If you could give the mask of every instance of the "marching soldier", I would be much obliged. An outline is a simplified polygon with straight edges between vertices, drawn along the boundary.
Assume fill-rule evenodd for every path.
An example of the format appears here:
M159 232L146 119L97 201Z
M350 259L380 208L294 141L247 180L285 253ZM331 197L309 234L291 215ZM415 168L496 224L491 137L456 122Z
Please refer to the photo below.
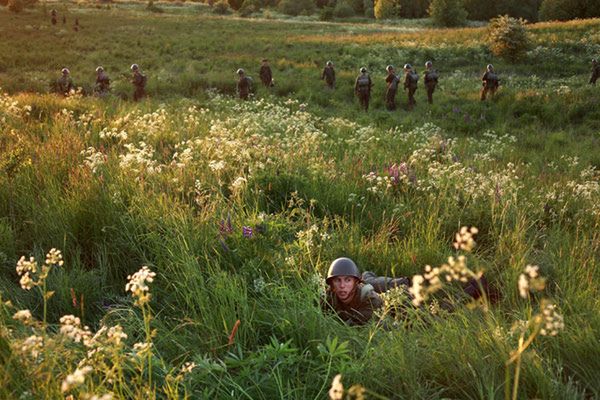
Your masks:
M356 95L358 96L361 107L366 111L368 111L369 102L371 89L373 85L370 76L369 76L365 67L360 68L360 75L356 79L355 86L354 90Z
M408 91L408 109L412 110L416 104L414 96L417 88L417 84L419 77L417 73L415 72L410 64L405 64L404 67L405 76L404 83L404 89Z
M436 86L438 82L438 75L437 71L433 69L432 61L428 61L424 64L426 69L424 72L424 82L426 87L427 93L428 103L431 104L433 103L433 98L432 96L434 92Z
M61 71L62 75L57 81L57 92L66 97L74 90L74 86L72 80L70 76L70 72L68 68L63 68Z
M388 74L385 80L387 85L386 94L386 108L391 111L396 109L395 99L398 87L399 82L399 78L395 73L395 71L392 65L389 65L385 68Z
M133 73L132 82L134 89L133 100L137 102L143 99L146 95L145 87L147 82L147 78L146 75L142 74L138 65L133 63L131 66L131 70Z
M596 84L596 80L600 77L600 63L599 65L596 59L592 59L592 69L591 76L589 82L590 84L594 85Z
M488 64L485 72L482 78L481 101L485 101L488 93L490 97L494 96L499 86L499 80L498 76L495 72L492 64Z
M252 80L251 78L245 75L245 71L241 68L237 70L238 77L237 88L238 94L240 99L244 100L248 100L250 92Z
M98 66L96 69L96 82L94 90L95 94L100 97L104 97L109 94L110 88L110 80L104 70L102 66Z
M274 86L272 75L272 71L268 63L268 59L263 59L259 74L261 81L265 87L270 87Z
M335 87L335 80L336 82L335 72L332 61L327 61L326 66L325 66L321 76L321 80L324 80L327 85L328 88L333 90Z

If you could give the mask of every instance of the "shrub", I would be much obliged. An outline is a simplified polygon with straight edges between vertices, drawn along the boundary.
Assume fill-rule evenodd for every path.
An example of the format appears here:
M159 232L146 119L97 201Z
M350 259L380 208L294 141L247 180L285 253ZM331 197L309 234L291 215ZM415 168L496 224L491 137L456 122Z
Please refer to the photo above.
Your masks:
M314 11L315 5L312 0L282 0L279 5L280 11L288 15L296 16L302 14L310 14Z
M338 18L346 18L355 15L355 12L351 5L346 2L347 1L341 0L336 5L333 11L334 16Z
M229 3L230 8L237 11L238 10L242 7L244 0L228 0L228 5Z
M383 19L390 19L398 17L400 13L400 5L399 0L376 0L374 4L374 15L377 20Z
M8 1L7 5L9 10L16 13L21 12L24 8L24 4L23 0L8 0Z
M518 19L504 15L491 20L488 33L488 41L491 52L495 55L511 61L515 61L524 57L528 49L530 44L527 30L525 26L526 21L522 19Z
M8 2L8 0L0 0L0 6L7 6Z
M451 27L456 26L463 25L466 21L467 12L464 7L462 0L432 0L428 10L430 16L435 24L439 26Z
M368 18L375 18L374 12L374 8L373 7L369 7L365 9L364 16Z
M213 7L213 12L217 14L224 15L229 13L230 12L230 8L229 3L225 0L221 0L217 2L216 2Z
M334 15L334 9L331 7L327 6L322 8L319 15L319 19L323 21L329 21L333 19Z

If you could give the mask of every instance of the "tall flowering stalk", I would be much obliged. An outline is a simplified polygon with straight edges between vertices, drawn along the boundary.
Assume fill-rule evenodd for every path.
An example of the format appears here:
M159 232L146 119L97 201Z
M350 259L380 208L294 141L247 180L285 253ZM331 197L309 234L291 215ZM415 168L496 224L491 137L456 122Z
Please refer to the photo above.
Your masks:
M148 389L153 391L152 384L152 331L150 325L152 319L151 310L149 303L151 298L148 283L152 283L156 274L144 265L141 269L132 275L128 276L129 281L126 285L125 290L131 293L135 300L134 304L139 307L142 311L144 321L145 337L145 342L134 344L134 350L142 357L147 357L148 373ZM140 371L143 376L143 363Z
M18 260L16 267L16 271L20 278L20 285L25 290L30 290L36 286L41 293L43 300L43 326L45 331L47 319L47 301L54 295L54 291L47 291L47 279L52 268L56 266L62 266L64 263L60 250L53 248L46 254L45 262L40 269L34 257L27 259L23 256Z

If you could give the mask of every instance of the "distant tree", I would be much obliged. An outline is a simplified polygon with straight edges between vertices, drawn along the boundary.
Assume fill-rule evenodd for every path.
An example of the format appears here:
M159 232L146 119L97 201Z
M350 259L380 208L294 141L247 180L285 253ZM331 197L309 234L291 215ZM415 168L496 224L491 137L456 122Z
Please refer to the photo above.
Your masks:
M468 18L472 20L486 21L498 15L498 1L480 0L464 0L464 7L468 14Z
M345 18L350 17L355 15L355 11L352 6L351 6L347 0L339 0L336 5L333 11L334 16L338 18Z
M315 8L315 4L313 0L282 0L279 4L279 9L285 14L295 16L302 14L312 14Z
M584 16L585 14L584 7L582 7L585 0L543 0L540 9L540 19L545 20L567 20Z
M516 61L523 58L530 45L529 36L526 27L526 21L522 19L517 19L506 15L491 19L488 31L488 42L491 52L495 55L503 58L509 61Z
M466 22L467 12L464 7L462 0L432 0L428 12L434 23L439 26L451 27L463 25Z
M322 8L319 14L319 19L322 21L329 21L333 19L334 17L334 8L329 6L327 6Z
M431 0L400 0L400 16L404 18L422 18L427 16L427 11Z
M228 0L228 3L231 9L238 11L242 6L244 2L244 0Z
M0 0L0 6L7 6L8 2L8 0Z
M399 0L375 0L374 5L374 15L377 20L383 19L388 19L397 18L400 14L400 4Z
M12 12L17 13L21 12L24 8L25 5L23 0L8 0L7 7L8 5L8 10Z
M230 8L229 3L225 0L221 0L214 3L213 8L213 12L217 14L221 14L222 15L227 14L230 12Z
M498 2L496 7L497 11L496 15L508 15L517 18L523 18L529 21L534 22L538 20L538 11L543 0L502 0Z

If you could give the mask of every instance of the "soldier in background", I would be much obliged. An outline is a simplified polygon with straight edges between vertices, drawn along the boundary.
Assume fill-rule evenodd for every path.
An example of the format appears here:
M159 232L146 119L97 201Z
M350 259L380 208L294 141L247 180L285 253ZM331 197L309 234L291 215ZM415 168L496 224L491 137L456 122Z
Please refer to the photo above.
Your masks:
M251 77L246 76L245 71L241 68L236 71L238 76L237 89L239 98L243 100L248 100L250 92L252 81Z
M424 72L424 82L426 87L427 93L428 103L431 104L433 103L433 98L432 96L434 92L436 86L438 82L438 72L434 69L431 61L426 61L425 66L426 70Z
M132 83L134 85L134 89L133 100L137 102L144 98L146 95L145 87L147 82L147 78L146 75L142 74L137 64L131 64L131 71L133 72Z
M591 76L589 82L590 84L594 85L596 84L596 80L600 77L600 63L599 65L596 59L592 59L592 67Z
M416 104L416 101L414 97L417 88L417 84L419 77L410 64L405 64L404 67L405 76L404 83L404 89L408 91L408 109L412 110Z
M74 90L74 86L72 80L70 76L70 72L68 68L64 68L61 70L62 76L57 80L56 87L57 92L66 97Z
M51 21L52 25L56 25L57 23L57 11L54 9L52 9L51 12Z
M499 80L498 76L495 72L492 64L488 64L485 72L482 78L481 101L485 101L488 93L490 97L494 96L499 86Z
M365 67L360 68L360 75L356 78L354 92L358 96L361 107L366 111L368 111L369 102L371 89L373 85L370 76L369 76Z
M386 108L391 111L395 110L396 106L395 99L399 83L399 79L395 72L395 71L392 65L389 65L385 68L388 74L385 80L387 85L386 94Z
M321 80L325 80L325 84L326 83L328 88L333 90L335 87L335 80L336 82L335 72L332 61L327 61L326 65L323 70L321 77Z
M104 70L102 66L98 66L96 69L96 82L94 90L95 94L100 97L104 97L108 95L110 90L110 80Z
M268 59L263 59L259 74L261 81L265 87L270 87L274 86L272 75L272 71L268 63Z

